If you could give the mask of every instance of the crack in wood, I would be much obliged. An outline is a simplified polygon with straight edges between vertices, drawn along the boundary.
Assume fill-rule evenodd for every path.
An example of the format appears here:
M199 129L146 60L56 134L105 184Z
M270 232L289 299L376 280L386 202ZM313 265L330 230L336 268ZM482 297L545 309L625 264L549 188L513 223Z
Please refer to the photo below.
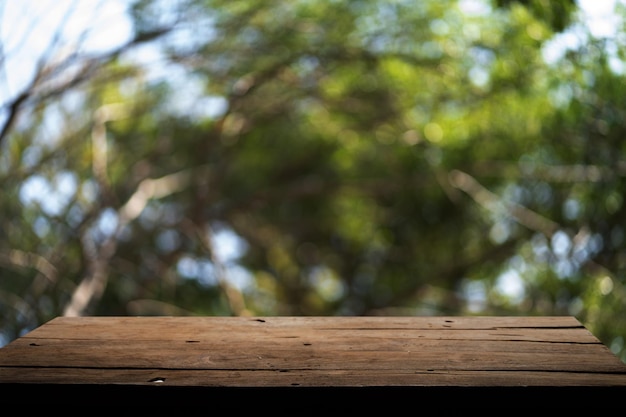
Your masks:
M269 368L264 369L258 368L195 368L173 367L113 367L79 366L11 365L5 365L0 368L27 369L60 369L92 370L139 371L145 372L166 371L176 372L180 371L194 373L203 372L264 373L276 373L297 372L316 373L314 374L326 373L331 374L337 372L349 373L355 375L363 373L363 370L350 368L341 368L339 367L327 369L295 367L291 368L277 368L273 369ZM525 368L497 368L492 368L469 369L431 368L427 368L423 370L417 370L390 368L376 368L376 371L382 374L387 373L402 375L406 375L416 373L432 373L461 374L466 373L470 374L488 372L504 372L554 373L594 374L599 375L626 375L626 370L605 370L601 371L591 370L559 369Z

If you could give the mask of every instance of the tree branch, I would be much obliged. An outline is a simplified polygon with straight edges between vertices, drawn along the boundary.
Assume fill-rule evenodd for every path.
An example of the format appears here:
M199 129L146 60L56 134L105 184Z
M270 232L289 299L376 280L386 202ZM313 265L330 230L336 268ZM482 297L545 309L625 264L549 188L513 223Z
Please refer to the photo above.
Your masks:
M133 47L156 39L172 30L171 26L166 28L160 28L150 32L141 33L126 43L106 54L93 56L87 55L69 54L66 58L55 64L52 64L52 50L58 39L59 33L54 37L46 51L38 61L36 73L31 82L14 98L0 107L6 109L8 113L0 131L0 145L6 139L18 116L28 100L34 106L45 101L58 96L66 92L70 89L89 79L105 64ZM68 68L75 68L78 66L79 70L72 74L67 79L55 84L63 75L68 73Z
M147 178L140 182L135 191L123 206L119 208L117 225L115 231L108 236L99 248L87 232L83 234L82 242L88 262L87 273L73 292L70 300L64 310L63 316L82 316L90 304L101 297L107 285L109 264L117 249L118 237L125 226L138 217L145 208L149 200L155 198L162 198L181 190L188 185L192 177L192 170L185 170L155 179Z
M534 231L539 232L550 238L560 227L559 224L521 205L509 201L505 201L484 187L472 176L464 172L457 170L452 170L449 175L449 181L452 186L465 192L479 204L490 211L497 212L502 209L519 223Z

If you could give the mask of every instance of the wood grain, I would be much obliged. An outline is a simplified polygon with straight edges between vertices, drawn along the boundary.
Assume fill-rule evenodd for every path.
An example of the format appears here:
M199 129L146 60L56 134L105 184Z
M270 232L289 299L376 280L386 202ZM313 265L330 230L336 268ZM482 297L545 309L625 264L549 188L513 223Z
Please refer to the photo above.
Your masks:
M562 391L568 388L604 388L626 393L626 366L573 317L222 317L58 317L0 349L0 387L23 388L45 387L48 393L51 388L84 386L135 387L140 386L275 389L293 387L326 388L370 388L383 387L414 388L493 388L514 387L558 388Z

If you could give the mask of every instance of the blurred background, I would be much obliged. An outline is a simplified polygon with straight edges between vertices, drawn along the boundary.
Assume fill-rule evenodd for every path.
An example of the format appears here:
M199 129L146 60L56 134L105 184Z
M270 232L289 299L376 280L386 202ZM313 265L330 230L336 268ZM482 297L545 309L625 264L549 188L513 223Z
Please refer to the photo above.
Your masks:
M192 0L0 1L0 347L56 316L107 315L403 315L573 315L626 363L626 49L625 4L620 1L529 0L313 1Z

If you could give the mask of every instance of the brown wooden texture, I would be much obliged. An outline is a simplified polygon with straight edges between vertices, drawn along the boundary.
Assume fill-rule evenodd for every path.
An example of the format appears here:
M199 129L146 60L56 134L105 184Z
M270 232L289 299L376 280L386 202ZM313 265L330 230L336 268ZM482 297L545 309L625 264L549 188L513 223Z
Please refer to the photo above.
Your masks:
M321 388L362 387L573 387L626 388L626 366L573 317L268 317L264 318L236 317L90 317L74 318L58 317L0 349L0 385L11 386L127 386L265 388L303 387Z
M59 317L0 349L0 382L114 384L156 384L204 386L429 386L433 385L556 386L626 386L626 366L573 317L281 317L255 318L223 317L97 317L67 318Z

